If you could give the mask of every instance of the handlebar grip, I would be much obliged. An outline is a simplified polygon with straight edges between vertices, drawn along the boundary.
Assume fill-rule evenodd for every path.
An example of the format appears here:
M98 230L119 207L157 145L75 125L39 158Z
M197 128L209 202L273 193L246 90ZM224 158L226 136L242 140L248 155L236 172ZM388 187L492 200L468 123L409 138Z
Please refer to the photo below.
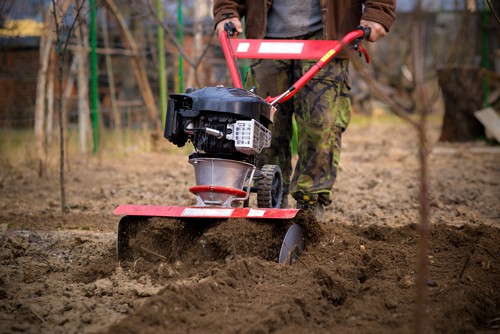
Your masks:
M367 39L369 38L371 33L371 29L370 27L362 26L358 26L357 29L362 30L364 34L363 37L363 39Z
M231 21L224 23L224 29L228 34L229 36L233 36L237 31L236 27L234 25Z

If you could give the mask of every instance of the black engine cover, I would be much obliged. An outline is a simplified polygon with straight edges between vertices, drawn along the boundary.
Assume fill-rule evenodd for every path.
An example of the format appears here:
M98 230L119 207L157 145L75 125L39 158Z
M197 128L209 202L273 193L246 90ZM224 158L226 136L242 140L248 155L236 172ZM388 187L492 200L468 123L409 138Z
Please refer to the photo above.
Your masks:
M208 114L215 120L220 112L221 119L225 123L228 116L237 120L249 120L254 119L267 128L272 122L271 117L271 108L270 104L260 97L244 89L227 87L207 87L182 94L170 94L168 104L166 119L164 137L181 148L188 139L192 139L184 130L188 123L196 124L199 117ZM210 124L203 124L209 127Z

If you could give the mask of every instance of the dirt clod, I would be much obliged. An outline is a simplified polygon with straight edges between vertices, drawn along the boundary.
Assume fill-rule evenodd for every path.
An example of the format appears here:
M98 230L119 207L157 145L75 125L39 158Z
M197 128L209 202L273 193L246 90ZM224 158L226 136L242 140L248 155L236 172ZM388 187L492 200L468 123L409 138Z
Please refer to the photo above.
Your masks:
M159 145L155 153L141 153L120 157L104 157L68 171L67 193L70 213L60 213L57 182L52 178L39 178L29 165L16 167L12 175L23 175L4 179L0 192L0 333L286 333L362 332L367 333L413 333L418 232L418 168L415 140L408 125L392 124L352 125L344 136L341 170L334 191L334 202L320 222L303 211L293 221L219 220L138 219L148 227L143 232L132 235L129 241L136 249L125 262L116 259L116 233L120 218L111 214L117 204L192 205L192 196L187 189L194 184L193 170L183 153L169 147L168 153ZM498 285L500 278L500 187L499 150L474 151L475 144L434 144L431 156L431 227L429 241L426 315L430 331L437 333L492 333L498 331L500 308ZM290 266L278 265L277 258L284 232L293 223L301 224L305 232L306 247L298 262ZM431 126L430 133L436 139L439 128Z

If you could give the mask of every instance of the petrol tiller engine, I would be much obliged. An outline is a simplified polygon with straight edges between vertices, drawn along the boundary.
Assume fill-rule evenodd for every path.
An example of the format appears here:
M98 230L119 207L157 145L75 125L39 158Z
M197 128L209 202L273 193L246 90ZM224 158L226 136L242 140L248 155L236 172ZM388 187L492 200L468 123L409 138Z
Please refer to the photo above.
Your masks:
M280 206L282 198L282 176L278 165L265 165L258 170L256 166L259 155L264 149L270 146L271 138L272 116L275 108L264 100L251 92L241 88L207 87L196 90L192 89L183 94L171 94L168 105L164 135L171 142L182 148L189 140L193 145L196 151L188 157L195 170L196 186L189 189L197 198L197 206L216 206L231 207L248 200L251 190L257 192L258 207L269 208L276 208ZM257 184L252 187L253 179Z

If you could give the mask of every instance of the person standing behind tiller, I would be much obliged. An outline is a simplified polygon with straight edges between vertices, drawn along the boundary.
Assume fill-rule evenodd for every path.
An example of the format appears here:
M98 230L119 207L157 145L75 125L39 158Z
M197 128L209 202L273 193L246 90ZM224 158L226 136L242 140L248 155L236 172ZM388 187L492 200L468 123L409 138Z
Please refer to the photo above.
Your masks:
M349 94L348 57L344 52L326 66L291 99L280 105L275 117L271 147L265 151L258 163L260 168L264 163L280 165L283 175L283 185L284 193L282 207L287 207L288 192L297 202L297 208L310 209L321 219L324 207L332 204L332 190L336 177L339 164L342 132L347 128L351 115L351 107ZM243 32L241 20L245 16L245 33L247 38L256 39L270 38L275 39L340 39L360 25L371 28L371 33L368 40L373 42L385 36L395 19L396 0L214 0L213 11L216 31L219 35L224 29L224 24L231 21L239 33ZM275 96L285 91L317 61L307 60L256 60L251 64L247 79L247 87L256 86L256 94L262 97ZM292 177L291 149L290 145L292 134L292 114L295 114L298 130L298 152L299 158Z

